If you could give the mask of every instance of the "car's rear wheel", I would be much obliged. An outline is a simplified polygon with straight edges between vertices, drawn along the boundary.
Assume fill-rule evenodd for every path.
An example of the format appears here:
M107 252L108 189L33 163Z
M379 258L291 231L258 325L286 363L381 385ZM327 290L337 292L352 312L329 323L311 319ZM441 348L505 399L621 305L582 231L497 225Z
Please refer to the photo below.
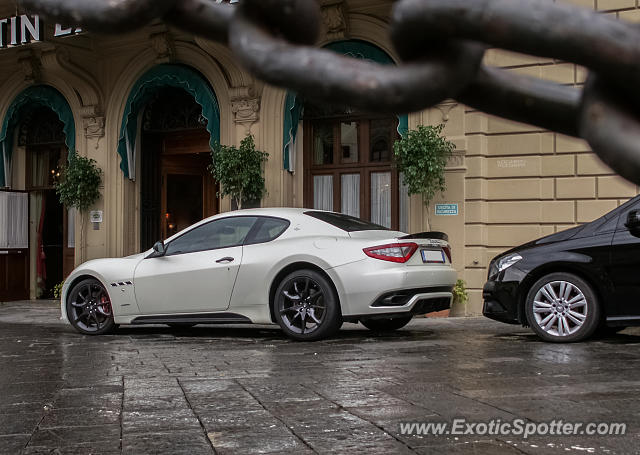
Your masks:
M405 326L412 320L412 316L397 316L399 317L394 317L382 319L364 319L360 321L364 326L371 330L380 332L385 331L390 331L397 330Z
M525 302L527 319L531 327L539 337L546 341L557 342L572 342L584 340L593 334L597 328L600 321L600 307L595 293L590 285L578 276L567 273L552 273L541 278L530 288Z
M333 287L327 278L316 271L305 269L292 272L283 279L276 290L274 306L276 320L286 335L296 340L305 341L313 341L328 337L334 334L342 324L342 318L337 296Z
M114 321L112 307L110 298L106 289L97 279L90 278L82 281L75 285L68 294L66 305L68 319L77 331L84 334L97 335L105 334L113 331L116 327Z

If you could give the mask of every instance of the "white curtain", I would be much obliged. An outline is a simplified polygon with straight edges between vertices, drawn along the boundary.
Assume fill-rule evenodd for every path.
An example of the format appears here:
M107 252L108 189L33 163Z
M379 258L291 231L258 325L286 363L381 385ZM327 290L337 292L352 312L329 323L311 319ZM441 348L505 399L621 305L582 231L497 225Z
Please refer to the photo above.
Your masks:
M371 222L390 228L391 226L391 172L373 172L371 175Z
M403 232L409 233L409 203L408 186L403 183L403 175L404 174L400 173L399 178L399 230Z
M317 175L313 177L314 181L314 208L320 210L324 210L333 211L333 175Z
M67 219L67 248L75 248L75 223L76 209L72 207L72 208L68 209L67 214L68 212Z
M35 153L30 154L33 161L31 168L31 186L36 187L49 187L49 173L53 170L49 168L51 153L51 151L45 151L47 152Z
M360 217L360 174L341 174L341 212L348 215L356 217Z
M8 249L11 248L28 248L28 193L8 192L0 191L0 248Z
M358 133L357 122L341 122L340 126L341 128L341 161L344 163L354 163L358 161Z

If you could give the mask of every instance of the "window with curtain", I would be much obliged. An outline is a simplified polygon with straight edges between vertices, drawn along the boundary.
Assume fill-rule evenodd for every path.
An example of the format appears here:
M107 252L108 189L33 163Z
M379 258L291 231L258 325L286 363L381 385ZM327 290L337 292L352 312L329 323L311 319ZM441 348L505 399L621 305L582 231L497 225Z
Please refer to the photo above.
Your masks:
M318 209L339 211L345 214L361 218L390 228L404 231L408 230L408 199L406 188L402 187L398 173L393 164L393 144L399 137L397 131L398 117L382 117L307 103L305 107L304 127L305 185L305 206Z
M314 197L313 208L315 209L333 211L333 175L317 175L313 177Z
M28 193L22 192L0 191L0 249L28 248Z

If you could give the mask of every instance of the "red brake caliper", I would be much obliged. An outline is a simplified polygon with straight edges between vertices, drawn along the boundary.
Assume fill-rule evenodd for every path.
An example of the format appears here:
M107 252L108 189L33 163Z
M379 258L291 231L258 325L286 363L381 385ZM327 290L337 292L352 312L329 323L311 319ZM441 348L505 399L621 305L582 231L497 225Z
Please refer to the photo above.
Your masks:
M105 295L102 295L100 299L100 310L104 315L109 316L111 315L112 310L110 301L109 301Z

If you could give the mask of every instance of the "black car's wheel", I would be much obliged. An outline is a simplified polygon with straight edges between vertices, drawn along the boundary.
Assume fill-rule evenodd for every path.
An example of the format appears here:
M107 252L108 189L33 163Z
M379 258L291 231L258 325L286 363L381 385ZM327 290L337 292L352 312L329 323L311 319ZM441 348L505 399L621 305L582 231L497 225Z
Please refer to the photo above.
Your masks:
M67 315L69 320L74 328L82 334L99 335L108 333L114 330L117 326L114 322L111 301L107 291L103 285L96 279L90 278L80 282L73 287L68 294L66 303Z
M580 277L567 273L553 273L540 278L530 289L525 302L527 319L529 324L539 337L546 341L557 342L572 342L584 340L593 334L600 322L600 307L592 287Z
M391 331L399 329L405 326L412 320L412 316L400 316L396 317L381 319L365 319L360 321L364 326L373 331Z
M283 279L276 290L274 306L276 320L285 333L291 338L302 341L313 341L328 337L335 333L342 324L342 317L337 296L331 283L321 274L312 270L303 269L291 273Z

